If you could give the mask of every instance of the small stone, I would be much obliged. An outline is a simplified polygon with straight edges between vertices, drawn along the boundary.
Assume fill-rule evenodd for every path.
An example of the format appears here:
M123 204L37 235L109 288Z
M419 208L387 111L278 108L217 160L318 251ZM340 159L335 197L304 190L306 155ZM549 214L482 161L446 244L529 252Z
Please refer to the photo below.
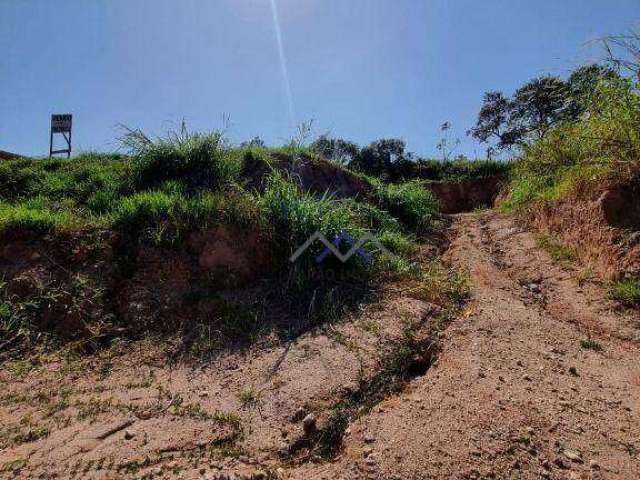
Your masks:
M259 470L255 472L254 472L251 477L252 480L265 480L267 477L266 473L264 471L260 470Z
M304 419L307 414L307 412L305 408L301 407L299 407L294 414L292 418L296 422L301 420Z
M207 390L203 390L198 393L199 397L207 397L209 396L209 392Z
M375 442L376 438L369 434L366 434L364 438L365 443L371 443Z
M590 460L589 465L590 469L595 470L600 470L600 465L594 460Z
M553 462L556 466L562 469L565 469L569 468L569 467L565 461L561 458L560 457L556 457Z
M125 430L124 434L124 438L127 440L130 440L134 438L135 436L135 432L131 430Z
M303 428L304 432L306 435L310 435L316 432L317 427L317 423L315 415L312 414L314 413L309 413L303 420Z
M564 450L564 454L568 459L578 463L583 463L583 461L579 452L572 450Z
M574 376L578 376L578 375L576 367L573 366L569 368L569 373Z

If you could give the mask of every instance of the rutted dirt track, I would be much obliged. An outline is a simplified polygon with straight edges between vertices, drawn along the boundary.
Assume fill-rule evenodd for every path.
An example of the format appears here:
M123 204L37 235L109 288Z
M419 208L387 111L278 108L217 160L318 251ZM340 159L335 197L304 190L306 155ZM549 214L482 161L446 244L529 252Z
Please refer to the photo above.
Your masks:
M594 284L579 286L576 280L537 248L532 235L517 228L510 220L489 214L459 216L452 232L455 238L448 254L452 262L471 271L473 298L465 313L448 328L438 363L424 376L414 381L406 393L386 401L354 425L344 453L337 464L309 466L297 478L470 478L572 478L640 479L640 359L638 315L617 313L601 287ZM601 351L581 348L580 342L589 338L602 347Z
M146 474L154 478L229 478L227 472L299 479L564 478L640 479L640 319L637 313L618 312L600 285L589 281L579 285L576 271L565 271L537 248L533 236L493 212L457 216L451 230L452 244L446 256L451 263L470 272L473 296L462 314L446 329L437 363L424 376L416 378L403 393L387 399L349 426L342 452L332 461L288 465L281 457L283 447L301 433L297 409L317 413L321 422L331 404L374 367L379 343L398 334L401 318L430 319L429 305L410 298L394 298L364 309L353 322L307 334L286 345L266 342L250 353L226 355L204 368L166 367L149 348L123 346L99 357L78 363L52 362L16 381L14 374L0 370L0 418L6 439L18 432L32 432L33 437L17 445L0 445L0 465L11 465L0 477L129 478ZM242 423L245 432L236 452L225 449L235 434L236 422ZM202 446L215 446L215 452L202 453ZM38 438L44 426L48 434Z

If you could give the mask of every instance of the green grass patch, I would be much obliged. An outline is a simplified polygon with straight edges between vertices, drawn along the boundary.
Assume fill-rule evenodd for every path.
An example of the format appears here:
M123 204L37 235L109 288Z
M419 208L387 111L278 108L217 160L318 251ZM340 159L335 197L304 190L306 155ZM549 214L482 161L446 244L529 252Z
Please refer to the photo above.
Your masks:
M636 278L637 279L626 279L617 281L611 286L610 293L611 297L626 306L636 308L640 306L640 279Z

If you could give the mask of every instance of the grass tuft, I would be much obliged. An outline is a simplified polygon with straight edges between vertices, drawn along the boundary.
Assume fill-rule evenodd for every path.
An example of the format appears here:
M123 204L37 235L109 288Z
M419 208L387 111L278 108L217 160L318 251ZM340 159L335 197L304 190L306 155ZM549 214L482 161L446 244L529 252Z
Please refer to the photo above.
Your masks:
M611 286L610 295L611 297L626 306L634 308L640 307L640 279L626 279L617 281Z

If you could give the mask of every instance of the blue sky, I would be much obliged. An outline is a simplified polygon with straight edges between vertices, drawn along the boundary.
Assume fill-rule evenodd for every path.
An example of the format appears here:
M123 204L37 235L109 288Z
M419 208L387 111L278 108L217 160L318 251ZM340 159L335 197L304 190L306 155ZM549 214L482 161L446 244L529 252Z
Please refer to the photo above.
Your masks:
M259 135L269 144L281 144L294 135L276 40L271 0L0 0L0 149L31 155L47 154L50 113L74 113L74 149L79 150L114 150L120 122L158 136L184 119L192 130L209 130L224 127L223 115L230 115L228 137L237 142ZM451 121L454 135L462 140L458 153L481 155L485 149L464 135L474 121L485 90L495 89L511 92L525 80L543 73L564 75L575 65L600 58L600 49L585 43L602 35L623 32L640 23L640 0L276 0L278 10L295 123L313 119L315 134L328 132L363 144L380 137L402 137L416 154L435 156L441 122Z

